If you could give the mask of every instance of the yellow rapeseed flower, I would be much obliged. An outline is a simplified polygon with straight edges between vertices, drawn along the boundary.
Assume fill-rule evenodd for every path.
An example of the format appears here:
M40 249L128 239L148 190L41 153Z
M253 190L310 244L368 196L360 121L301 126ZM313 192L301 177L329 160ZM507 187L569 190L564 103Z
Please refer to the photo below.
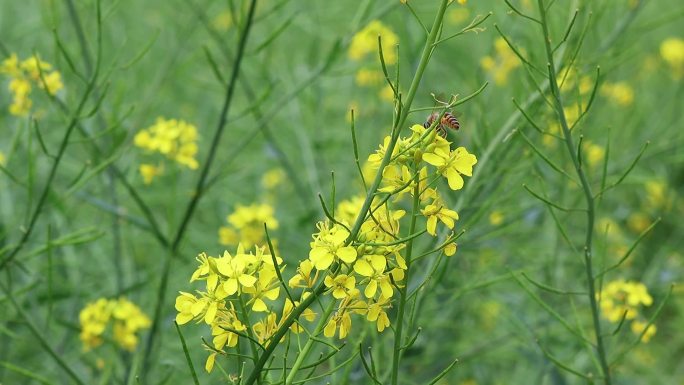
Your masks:
M198 168L199 164L196 157L198 151L197 138L198 140L197 127L182 120L172 119L167 119L159 117L153 125L137 133L134 138L134 145L151 152L157 152L178 163L193 170Z
M250 295L253 298L249 301L252 305L252 310L256 312L264 312L268 310L268 308L264 300L267 299L271 301L274 301L278 299L280 292L280 286L275 269L262 268L259 272L256 284L251 287L245 287L244 292Z
M326 276L324 281L325 285L331 289L332 296L337 299L342 299L350 295L356 288L356 281L354 276L350 276L343 274L341 274L334 277Z
M79 319L81 326L81 331L80 338L84 345L84 350L89 350L102 344L104 340L104 336L108 326L112 324L112 338L114 342L122 348L129 351L133 351L136 347L138 343L138 336L136 335L139 331L150 327L151 323L150 319L134 304L125 298L122 298L109 300L105 298L101 298L86 305L79 315Z
M477 162L475 155L471 154L463 147L458 147L455 151L447 152L440 148L436 148L434 153L426 153L422 155L423 160L437 168L437 172L447 178L449 186L452 190L458 190L462 188L464 183L462 175L468 176L472 176L472 168Z
M223 276L227 277L223 285L223 288L228 296L237 293L240 289L240 287L253 287L257 280L257 279L253 274L248 271L247 266L249 263L249 259L254 258L254 256L242 253L241 253L239 248L235 256L233 256L225 250L222 257L216 259L216 265L217 269Z
M309 254L309 258L317 270L325 270L334 262L338 259L347 263L352 263L356 260L357 254L355 247L343 245L350 234L345 228L338 224L330 225L326 222L320 222L316 225L320 231L313 236L314 240L311 243L311 249Z
M387 315L386 310L390 307L390 303L388 298L381 296L378 300L373 302L369 304L367 314L367 319L372 322L376 322L376 327L378 332L382 332L385 328L390 326L390 321Z
M603 316L611 322L616 323L620 321L623 317L628 320L633 320L638 316L640 305L649 306L653 303L653 299L648 292L646 286L642 283L620 279L614 281L608 282L603 288L599 296L601 308Z
M63 86L60 73L56 70L52 70L52 65L39 59L36 55L20 62L15 53L0 63L0 73L9 76L10 80L8 87L13 96L9 109L11 115L22 116L28 114L32 106L32 102L30 96L32 89L32 84L36 85L40 88L44 89L51 95L55 95Z
M439 220L446 225L449 229L454 229L455 222L459 217L456 211L446 208L443 202L439 201L436 201L428 205L423 209L421 209L421 213L427 218L427 230L429 234L436 236L436 227Z

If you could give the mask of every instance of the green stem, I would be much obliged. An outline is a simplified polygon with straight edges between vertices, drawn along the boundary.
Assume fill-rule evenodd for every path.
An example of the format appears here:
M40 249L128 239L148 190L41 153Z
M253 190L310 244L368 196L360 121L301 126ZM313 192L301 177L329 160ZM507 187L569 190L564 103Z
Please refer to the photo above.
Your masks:
M142 372L146 377L151 362L153 345L158 333L162 307L164 306L172 258L177 251L200 199L206 191L205 183L216 154L220 140L227 124L228 114L236 86L247 41L252 24L257 0L251 0L250 6L244 27L241 33L235 61L219 117L219 121L212 140L212 144L195 188L195 192L186 209L180 224L172 241L164 262L161 280L157 294L158 299L155 308L151 329L148 335L143 353L144 358Z
M250 347L252 354L253 360L256 362L258 359L258 351L255 342L254 343L255 337L253 331L252 325L249 319L249 317L243 296L239 293L239 301L241 312L243 316L241 322L247 326L247 333L249 336ZM261 379L259 377L256 382L261 383Z
M597 344L596 348L603 373L603 378L605 385L611 385L611 378L599 316L599 309L596 294L595 281L593 272L592 257L593 231L595 219L595 203L590 184L581 164L575 144L570 131L564 111L561 94L557 82L556 70L550 40L545 8L542 0L537 0L539 8L549 70L549 81L553 97L553 101L561 126L565 144L575 169L578 174L587 206L587 223L584 252L585 267L588 284L588 293L592 315L594 331Z
M407 293L409 281L414 238L412 238L407 242L406 253L406 267L404 281L404 286L399 289L400 299L396 321L396 326L395 330L393 354L391 378L391 384L396 385L398 381L398 376L402 347L402 338L404 315L406 307L407 297ZM418 176L416 176L413 194L413 202L412 213L408 233L411 234L415 231L417 217L420 209L420 186Z
M16 247L12 251L0 264L0 270L4 269L18 254L20 250L24 247L34 229L50 191L53 190L51 186L55 178L57 171L67 147L71 134L81 118L80 115L85 106L90 94L93 90L99 76L100 62L100 56L98 53L98 60L96 69L83 94L76 109L73 113L64 135L57 154L51 168L45 185L24 233ZM100 33L98 28L98 44L100 44L99 38Z
M7 288L0 284L0 288L5 292L6 298L8 298L18 313L25 321L31 332L45 350L54 360L72 379L76 383L80 385L86 385L78 376L73 369L71 369L61 356L50 346L48 342L31 320L28 314L23 309L20 304L17 303L12 293L11 288Z
M286 379L285 385L291 385L294 380L295 376L307 357L315 341L314 338L309 338L303 349L300 352L291 370ZM325 326L328 318L334 309L337 301L331 301L327 308L324 311L312 335L314 337L315 337L321 333Z

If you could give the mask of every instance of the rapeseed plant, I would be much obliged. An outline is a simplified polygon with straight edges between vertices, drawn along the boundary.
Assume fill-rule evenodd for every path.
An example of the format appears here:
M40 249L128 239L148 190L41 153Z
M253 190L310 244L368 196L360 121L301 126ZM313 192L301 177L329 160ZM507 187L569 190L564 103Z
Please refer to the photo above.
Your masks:
M150 319L143 313L141 309L124 297L116 299L101 298L86 305L79 314L81 329L80 338L86 351L90 350L99 346L104 342L106 332L111 324L111 339L120 347L128 351L133 351L138 345L138 334L141 330L149 328L151 323Z
M10 79L8 88L12 95L12 103L9 107L9 111L12 115L21 116L27 115L31 109L33 103L30 97L34 85L44 90L50 95L54 95L64 87L62 81L60 72L53 69L51 64L41 60L36 56L20 61L17 55L13 53L6 59L0 63L0 74L7 75Z
M142 130L135 135L134 140L135 146L151 153L158 153L175 162L183 166L193 170L198 168L199 164L196 158L198 151L198 146L197 142L198 138L197 128L193 125L181 120L158 117L154 125ZM163 171L163 167L145 163L140 165L139 170L145 184L150 184L155 176L161 175Z
M649 326L642 338L643 342L648 342L656 332L656 325L649 325L643 318L641 311L642 306L647 307L653 305L653 300L644 283L619 279L607 283L602 290L597 296L600 300L602 315L612 323L621 323L625 321L631 321L630 329L639 336Z
M387 154L392 138L387 136L376 152L368 157L369 167L383 173L378 191L385 193L386 199L373 198L367 215L363 214L364 197L357 197L339 202L334 215L318 222L311 241L308 259L302 260L291 277L280 277L286 272L281 259L271 254L264 242L247 237L255 251L246 253L243 244L238 244L235 255L226 251L218 258L201 253L197 259L199 266L190 281L206 281L205 291L193 293L181 292L176 300L177 324L184 324L194 319L209 325L215 340L204 368L211 372L217 355L227 354L223 347L234 347L244 335L252 336L262 343L279 343L270 340L280 328L288 327L294 333L300 332L306 327L299 323L285 323L294 307L300 306L307 297L321 295L330 298L327 310L322 314L315 314L308 306L300 315L309 322L318 316L324 337L346 338L353 329L353 316L361 316L375 324L377 331L382 332L392 324L388 312L396 300L397 289L403 290L409 266L404 253L413 236L402 241L401 222L406 216L405 210L393 208L403 200L413 200L412 228L417 214L426 218L424 232L437 237L441 222L447 230L453 231L458 214L447 206L438 192L437 183L442 176L452 190L462 189L464 182L463 177L471 175L477 159L462 146L452 150L450 142L435 133L436 121L431 128L413 124L410 136L398 138L391 154ZM241 233L247 226L273 228L278 226L269 205L240 206L227 220ZM456 250L453 232L438 250L452 256ZM353 234L351 227L356 218L365 218ZM288 288L302 290L297 301ZM386 158L390 159L382 171L380 167Z

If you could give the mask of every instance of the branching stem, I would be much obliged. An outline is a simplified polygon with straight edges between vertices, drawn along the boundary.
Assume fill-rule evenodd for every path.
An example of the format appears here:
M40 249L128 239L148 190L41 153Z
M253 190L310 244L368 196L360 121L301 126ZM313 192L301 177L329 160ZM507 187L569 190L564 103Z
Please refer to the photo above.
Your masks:
M546 11L542 0L537 0L540 13L540 18L548 64L549 79L554 107L556 110L563 134L565 144L581 184L586 203L586 230L584 250L584 258L588 289L588 293L592 315L594 332L596 339L596 348L603 375L604 385L611 385L610 369L607 360L605 346L599 318L599 310L596 296L595 279L593 273L592 257L593 231L595 219L595 202L591 187L580 161L564 111L562 97L559 89L551 44Z

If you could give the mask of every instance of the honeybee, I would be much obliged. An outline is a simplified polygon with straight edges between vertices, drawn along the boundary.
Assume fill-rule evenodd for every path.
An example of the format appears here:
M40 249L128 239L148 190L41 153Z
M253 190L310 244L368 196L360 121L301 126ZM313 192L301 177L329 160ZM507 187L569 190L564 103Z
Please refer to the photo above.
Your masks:
M449 112L445 112L440 121L436 126L435 130L441 137L446 138L447 136L447 129L459 130L460 124L457 118L453 114ZM441 114L434 112L428 116L427 121L422 125L426 128L429 128L439 116Z

